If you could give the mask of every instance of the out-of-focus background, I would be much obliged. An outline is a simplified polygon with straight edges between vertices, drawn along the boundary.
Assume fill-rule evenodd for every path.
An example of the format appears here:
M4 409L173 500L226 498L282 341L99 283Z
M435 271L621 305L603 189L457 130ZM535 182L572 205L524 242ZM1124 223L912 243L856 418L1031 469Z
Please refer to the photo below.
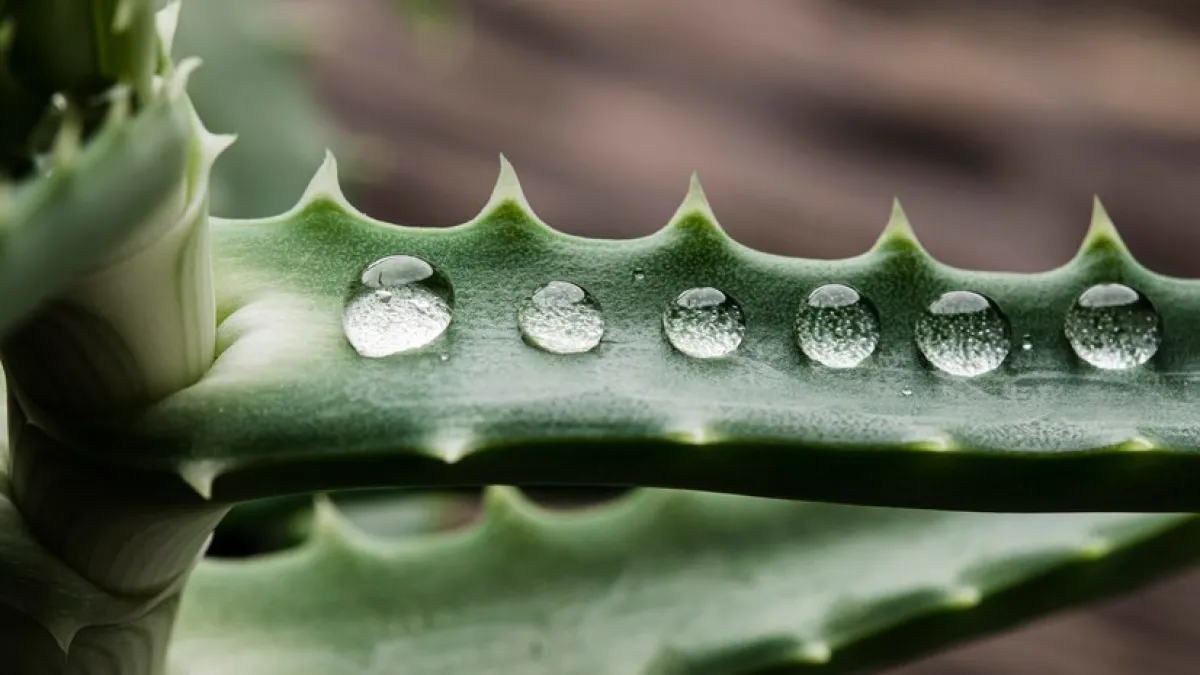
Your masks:
M945 262L974 268L1031 271L1053 268L1072 256L1088 224L1094 194L1101 197L1135 255L1152 270L1190 277L1200 271L1200 75L1200 4L1167 0L453 0L270 0L273 10L304 36L295 42L311 55L305 77L338 129L337 147L355 204L372 216L405 224L450 225L472 218L487 198L503 151L516 166L533 207L553 227L577 234L621 238L645 235L665 223L682 197L691 171L698 171L719 220L735 239L764 250L808 257L844 257L864 251L884 225L893 197L900 198L926 247ZM1195 675L1200 666L1200 573L1116 602L1054 618L893 671L893 675ZM284 86L266 85L238 67L237 55L195 38L213 67L197 76L196 86L237 89L205 117L220 132L249 106L285 106L257 136L242 128L245 153L280 138L294 145L287 165L270 168L285 196L217 202L240 215L265 215L294 199L319 160L324 141L301 133L318 115ZM189 31L261 31L255 21L197 23ZM240 189L234 178L223 188L229 196Z

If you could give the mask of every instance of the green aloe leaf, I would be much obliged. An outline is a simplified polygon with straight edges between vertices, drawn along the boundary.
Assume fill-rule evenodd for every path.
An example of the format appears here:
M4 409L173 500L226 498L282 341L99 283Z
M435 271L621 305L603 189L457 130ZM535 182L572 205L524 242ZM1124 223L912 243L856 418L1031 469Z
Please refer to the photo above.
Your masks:
M1195 558L1200 530L1192 517L1097 514L974 514L838 506L698 493L644 490L610 505L575 513L547 513L507 491L492 491L483 520L469 530L386 542L355 532L325 504L314 536L305 546L279 554L235 561L207 561L197 570L184 598L171 659L175 675L291 675L491 673L512 674L746 675L759 672L846 673L892 662L1071 603L1128 588Z
M733 242L718 228L697 185L666 229L632 241L588 240L553 231L532 216L509 168L480 218L463 226L440 230L391 226L356 213L341 197L329 162L298 207L279 217L255 221L220 221L214 224L220 356L203 381L167 399L130 425L97 432L94 448L110 460L180 471L201 491L228 501L346 486L581 483L682 488L873 505L1009 511L1185 511L1200 505L1192 470L1200 460L1195 385L1200 369L1198 282L1162 277L1140 267L1126 253L1101 210L1081 255L1060 270L1028 275L963 271L934 262L917 244L898 209L876 248L859 257L834 261L789 259L755 252ZM396 253L417 256L439 267L454 289L453 319L444 335L426 348L382 358L360 357L343 332L343 310L348 292L370 262ZM1094 283L1125 283L1148 296L1161 318L1162 346L1144 367L1105 371L1083 362L1064 336L1064 317L1079 294ZM1011 332L1010 352L999 369L978 377L956 377L931 366L914 344L914 324L938 294L962 289L983 293L997 304ZM876 306L882 332L876 352L855 369L824 368L802 355L793 330L797 307L813 287L832 282L853 285ZM603 341L587 354L556 355L531 346L518 334L517 310L535 289L555 279L577 283L598 299L606 323ZM664 336L662 313L674 296L692 286L716 286L741 301L747 323L744 344L727 359L695 359L678 352Z
M191 112L185 97L173 96L154 102L129 119L113 122L93 136L75 157L47 175L0 188L0 337L27 313L74 281L80 274L103 262L158 215L179 191L194 140Z

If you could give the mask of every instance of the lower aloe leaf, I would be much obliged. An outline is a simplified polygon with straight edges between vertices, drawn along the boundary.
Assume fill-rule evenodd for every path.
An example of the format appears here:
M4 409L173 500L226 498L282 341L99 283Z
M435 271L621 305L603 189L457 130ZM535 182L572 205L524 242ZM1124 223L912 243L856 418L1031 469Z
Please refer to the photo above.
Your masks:
M894 510L791 502L712 494L645 490L605 507L573 513L546 513L509 491L491 492L483 520L466 531L412 538L390 543L355 532L325 504L313 539L299 549L248 560L204 562L185 594L171 659L175 675L292 675L490 673L574 675L746 674L759 672L844 673L897 660L1061 606L1134 586L1197 557L1200 530L1194 517L1113 514L1003 515Z
M95 433L106 459L181 472L214 500L236 500L341 487L512 484L642 485L873 505L993 511L1188 511L1199 507L1200 430L1195 414L1200 376L1200 283L1154 275L1129 258L1101 210L1080 256L1059 270L1028 275L964 271L933 262L917 244L898 209L877 247L860 257L837 261L787 259L747 250L719 230L697 184L667 229L631 242L590 240L554 232L534 217L508 167L482 216L463 226L441 230L398 227L370 220L344 202L329 161L297 208L277 218L214 224L220 356L203 381L163 401L131 425Z

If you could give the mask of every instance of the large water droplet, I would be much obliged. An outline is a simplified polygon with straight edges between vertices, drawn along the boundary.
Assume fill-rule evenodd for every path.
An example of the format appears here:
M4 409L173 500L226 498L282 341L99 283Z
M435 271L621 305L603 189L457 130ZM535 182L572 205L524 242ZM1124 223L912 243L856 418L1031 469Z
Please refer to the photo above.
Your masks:
M453 308L453 290L447 278L434 266L419 258L406 255L396 255L380 259L367 266L350 292L343 316L343 327L348 340L361 356L377 358L417 349L429 344L444 333L451 321Z
M1161 332L1159 315L1149 300L1136 290L1122 284L1110 283L1095 285L1083 292L1068 311L1064 322L1064 333L1078 356L1095 367L1110 370L1128 369L1144 364L1156 353L1161 343Z
M953 291L944 294L932 303L917 321L915 329L917 345L924 356L936 368L955 376L972 377L989 372L1000 366L1010 351L1010 331L1007 321L993 302L980 294L968 291Z
M603 336L605 325L599 304L592 295L578 285L563 281L552 281L538 289L523 302L518 312L518 324L523 338L530 344L549 352L559 354L572 354L586 352L596 347Z
M798 313L795 323L796 336L800 347L806 356L816 362L831 368L851 368L858 365L874 352L880 339L879 319L873 306L853 288L839 284L825 284L812 291Z
M734 298L717 289L709 287L688 289L676 297L664 312L662 320L665 333L670 343L679 351L694 358L714 358L727 356L735 351L741 344L745 331L745 319L741 306Z

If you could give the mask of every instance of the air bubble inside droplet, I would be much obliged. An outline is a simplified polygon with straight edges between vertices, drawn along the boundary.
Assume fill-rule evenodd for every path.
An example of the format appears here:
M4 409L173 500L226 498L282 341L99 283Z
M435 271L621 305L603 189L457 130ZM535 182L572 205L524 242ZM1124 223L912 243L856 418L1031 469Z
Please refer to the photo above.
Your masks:
M877 313L872 305L853 288L839 284L825 284L811 292L801 307L795 321L796 338L801 349L808 358L827 367L842 369L856 367L874 352L880 340L880 327Z
M993 302L980 294L968 291L952 291L941 296L930 305L918 320L915 329L915 338L919 349L931 365L951 375L973 377L989 372L999 367L1010 351L1010 330L1007 321Z
M600 306L593 296L580 286L564 281L552 281L538 289L523 302L518 312L518 325L523 339L528 343L545 351L558 354L571 354L587 352L599 344L604 332L605 324Z
M406 255L396 255L377 260L366 267L349 292L343 316L343 328L348 341L361 356L378 358L409 351L428 345L444 333L451 321L453 310L453 291L448 279L433 265L417 257Z
M1149 300L1139 292L1122 284L1111 283L1092 286L1082 293L1068 311L1064 323L1064 332L1074 351L1083 360L1095 367L1108 370L1130 369L1146 363L1158 350L1161 344L1161 323L1159 315Z
M728 356L739 347L744 337L746 326L743 310L736 300L718 289L709 287L687 289L674 299L663 313L662 320L664 331L670 343L680 352L691 357L704 359Z

